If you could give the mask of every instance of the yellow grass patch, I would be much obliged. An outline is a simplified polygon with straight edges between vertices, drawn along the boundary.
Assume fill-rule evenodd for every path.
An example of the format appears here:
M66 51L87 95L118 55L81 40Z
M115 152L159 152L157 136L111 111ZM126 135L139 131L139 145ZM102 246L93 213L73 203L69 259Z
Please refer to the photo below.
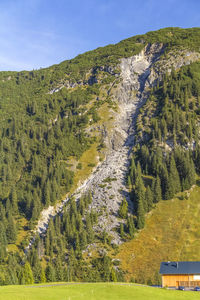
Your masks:
M159 202L155 209L147 215L145 228L138 233L137 233L135 238L129 242L124 243L120 248L117 256L121 261L121 266L127 273L126 278L129 279L132 277L142 281L146 281L153 278L159 272L160 262L165 261L169 261L200 260L200 187L196 186L191 193L188 199L182 200L176 198L171 200Z
M91 173L93 169L89 164L95 164L95 166L98 162L99 156L99 154L97 149L98 143L95 143L91 145L91 147L86 151L85 151L78 162L79 163L80 163L82 167L81 169L77 169L75 170L74 183L72 188L70 192L74 192L74 191L77 187L79 185L85 180L87 179L87 178Z

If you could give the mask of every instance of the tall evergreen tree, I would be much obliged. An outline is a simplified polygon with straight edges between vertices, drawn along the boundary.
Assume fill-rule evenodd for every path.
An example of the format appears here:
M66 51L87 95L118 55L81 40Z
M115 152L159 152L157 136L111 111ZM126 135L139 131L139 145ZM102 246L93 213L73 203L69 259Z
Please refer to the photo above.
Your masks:
M55 282L56 280L56 274L54 266L50 263L48 263L48 264L45 271L46 278L47 282Z
M145 209L145 212L147 208L145 196L145 189L144 184L142 179L142 175L141 170L139 162L137 166L137 171L135 187L134 193L135 195L134 208L136 212L138 209L139 201L143 202L142 203L143 209Z
M137 210L137 227L138 229L142 229L144 227L145 221L145 213L144 211L142 199L139 199Z
M34 283L34 279L30 264L28 263L30 262L26 262L24 266L23 275L23 279L25 284L32 284Z
M8 243L15 243L17 235L17 232L15 222L12 216L11 215L10 213L8 216L8 222L6 230L6 234Z
M126 228L127 226L127 231L131 238L133 238L136 230L135 227L134 220L133 222L133 217L131 214L127 219L127 223Z
M16 214L18 213L18 202L17 195L15 187L13 187L10 194L10 200L12 207L13 213Z
M148 212L152 209L153 205L153 196L150 186L148 185L146 189L145 196L146 201L147 205L147 212Z
M126 218L127 217L128 209L128 204L125 198L124 197L120 205L119 212L119 216L122 218Z
M153 202L156 203L157 203L162 200L162 195L161 188L160 179L158 175L157 176L155 180L154 178L153 187L153 197L154 195Z
M171 156L170 162L169 177L168 175L167 187L165 195L166 200L167 199L171 199L176 193L181 191L181 186L180 181L179 174L177 170L173 154Z

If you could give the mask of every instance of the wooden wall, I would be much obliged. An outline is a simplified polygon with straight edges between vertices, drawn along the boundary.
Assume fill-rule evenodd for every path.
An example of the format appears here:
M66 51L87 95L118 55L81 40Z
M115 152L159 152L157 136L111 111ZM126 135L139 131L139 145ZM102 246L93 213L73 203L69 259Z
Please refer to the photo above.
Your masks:
M194 279L193 280L193 275L189 275L185 274L186 275L162 275L162 286L164 287L168 286L169 287L178 287L180 281L184 282L189 281L193 281Z

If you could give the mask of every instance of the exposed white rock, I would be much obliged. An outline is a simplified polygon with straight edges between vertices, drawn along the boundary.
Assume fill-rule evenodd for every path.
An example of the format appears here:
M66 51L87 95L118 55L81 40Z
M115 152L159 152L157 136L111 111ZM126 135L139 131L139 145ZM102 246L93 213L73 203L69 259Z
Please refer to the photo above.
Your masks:
M199 56L188 52L187 59L176 60L176 64L171 59L171 65L163 63L161 72L159 74L156 64L164 50L164 46L161 44L148 45L140 54L131 57L121 59L120 66L121 72L120 77L122 79L118 85L117 91L113 94L114 100L118 102L119 109L114 122L114 128L110 134L105 129L104 139L107 146L108 152L104 161L98 164L91 175L81 185L73 195L76 201L82 194L90 190L92 193L93 202L92 200L91 208L102 211L102 215L98 219L98 229L104 229L113 236L115 244L122 242L114 229L119 225L118 210L123 197L126 197L131 211L132 204L129 198L129 194L126 187L126 176L129 164L129 156L134 143L134 127L138 112L138 110L146 101L148 87L153 86L172 65L178 67L199 58ZM34 232L45 233L48 226L49 219L62 211L69 199L67 197L62 203L58 204L55 208L51 206L42 211L40 219ZM28 249L34 241L34 237L27 248ZM59 91L57 90L52 90L51 93ZM106 183L108 178L113 179ZM62 85L59 89L63 88Z

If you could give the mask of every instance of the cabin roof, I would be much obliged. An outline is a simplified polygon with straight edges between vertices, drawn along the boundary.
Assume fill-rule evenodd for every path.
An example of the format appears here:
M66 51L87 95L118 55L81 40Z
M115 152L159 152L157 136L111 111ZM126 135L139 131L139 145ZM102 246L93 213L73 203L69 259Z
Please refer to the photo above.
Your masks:
M175 261L177 262L161 262L160 269L160 274L200 274L200 261L183 261L179 262Z

